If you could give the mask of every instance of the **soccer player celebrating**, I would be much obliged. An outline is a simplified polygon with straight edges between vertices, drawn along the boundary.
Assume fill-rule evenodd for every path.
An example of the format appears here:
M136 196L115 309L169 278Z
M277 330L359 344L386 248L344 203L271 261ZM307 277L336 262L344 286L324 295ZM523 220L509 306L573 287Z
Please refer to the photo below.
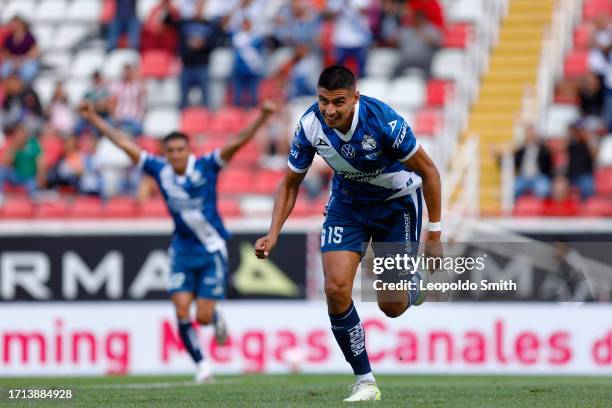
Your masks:
M293 209L300 185L316 152L334 169L333 184L321 236L321 246L325 283L325 292L332 331L347 361L351 365L357 381L346 401L380 400L380 393L371 370L365 344L365 334L352 299L352 287L358 265L361 260L362 243L374 242L398 242L406 245L420 240L422 193L427 206L430 224L425 247L426 256L440 256L441 187L439 174L434 164L415 138L404 119L383 102L357 93L354 74L343 66L331 66L321 73L318 82L318 103L314 103L302 117L296 129L288 163L289 167L277 193L269 233L255 242L255 253L260 258L266 258L276 245L282 226ZM410 277L415 286L403 293L401 298L390 299L378 293L378 307L389 317L398 317L411 306L420 304L425 299L417 288L421 277L418 271Z
M227 336L225 323L215 309L217 301L224 298L228 269L226 243L229 235L223 225L218 212L216 186L218 173L244 145L248 143L277 108L273 102L267 101L261 105L261 113L254 122L228 141L225 146L198 158L191 154L187 136L179 132L172 132L163 139L164 157L158 157L145 152L126 135L111 126L96 113L92 104L86 101L79 106L80 114L116 145L122 149L143 171L153 177L159 186L174 222L175 228L170 248L171 268L169 290L176 312L180 337L186 349L198 367L196 382L206 382L212 378L211 367L203 357L189 315L190 306L195 299L197 322L203 325L214 324L216 342L223 344Z

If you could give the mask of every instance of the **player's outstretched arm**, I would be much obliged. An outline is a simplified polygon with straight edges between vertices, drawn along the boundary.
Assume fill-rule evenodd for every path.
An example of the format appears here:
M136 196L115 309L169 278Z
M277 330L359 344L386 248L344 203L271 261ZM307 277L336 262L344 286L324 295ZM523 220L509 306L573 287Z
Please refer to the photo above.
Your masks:
M441 220L441 185L440 176L436 166L422 147L419 147L416 153L403 163L411 171L413 171L420 175L423 181L423 193L428 212L430 227L433 222L438 224ZM442 257L442 249L440 244L441 232L439 228L433 230L430 228L426 240L425 254L428 256L437 257Z
M254 122L241 131L235 136L231 138L227 144L221 149L220 154L221 159L227 164L235 154L254 137L257 132L277 110L277 106L274 102L267 100L262 103L260 110L260 114Z
M286 174L280 185L276 195L275 200L270 229L267 235L257 240L254 247L256 256L262 259L267 257L276 244L283 225L287 219L294 207L299 190L299 187L307 172L298 173L288 168Z
M124 151L135 164L139 162L142 150L137 144L132 141L130 137L109 124L100 116L95 111L93 103L87 101L81 103L78 108L79 114L107 137L112 142Z

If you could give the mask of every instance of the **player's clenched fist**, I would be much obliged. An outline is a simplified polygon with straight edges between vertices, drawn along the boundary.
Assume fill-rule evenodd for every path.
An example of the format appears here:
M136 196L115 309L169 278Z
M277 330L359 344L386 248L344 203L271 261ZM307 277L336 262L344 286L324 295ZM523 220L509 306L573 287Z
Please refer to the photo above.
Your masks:
M89 101L84 101L79 104L78 109L79 113L84 119L89 120L95 112L93 103Z
M274 114L278 109L278 105L274 102L272 100L266 99L268 100L263 101L260 108L263 114L268 116Z
M267 258L274 247L275 247L277 240L269 236L265 236L257 240L254 246L256 256L261 259Z

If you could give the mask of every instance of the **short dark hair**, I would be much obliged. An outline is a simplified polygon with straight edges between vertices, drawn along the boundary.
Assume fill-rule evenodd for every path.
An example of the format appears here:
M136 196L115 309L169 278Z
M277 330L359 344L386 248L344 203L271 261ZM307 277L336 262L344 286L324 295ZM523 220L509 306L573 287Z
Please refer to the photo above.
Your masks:
M178 131L173 131L167 135L163 138L162 143L164 146L169 142L173 140L184 140L187 144L188 142L188 138L186 134Z
M356 85L356 79L354 74L346 67L338 65L334 65L324 69L321 73L318 82L318 87L320 87L328 90L349 89L355 89Z

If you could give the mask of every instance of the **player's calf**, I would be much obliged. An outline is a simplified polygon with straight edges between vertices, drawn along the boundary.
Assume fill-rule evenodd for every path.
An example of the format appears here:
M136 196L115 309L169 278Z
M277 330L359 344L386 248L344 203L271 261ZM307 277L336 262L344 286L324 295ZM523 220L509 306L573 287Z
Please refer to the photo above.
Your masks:
M394 318L401 316L408 308L408 299L403 302L388 302L379 300L378 303L379 308L387 317ZM404 294L405 297L405 291Z
M199 324L204 326L213 323L214 319L214 309L210 310L206 309L207 310L202 310L198 309L196 315L196 319Z

